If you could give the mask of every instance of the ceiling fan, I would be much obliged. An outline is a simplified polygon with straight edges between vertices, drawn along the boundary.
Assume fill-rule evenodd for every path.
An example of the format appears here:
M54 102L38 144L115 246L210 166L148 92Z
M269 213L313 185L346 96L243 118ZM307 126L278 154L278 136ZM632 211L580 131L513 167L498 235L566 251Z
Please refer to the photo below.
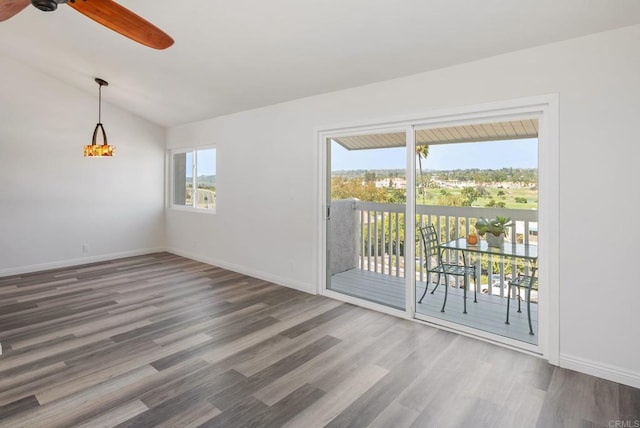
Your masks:
M58 5L66 3L79 12L110 29L115 31L126 37L149 47L157 49L166 49L174 43L172 38L154 25L112 0L0 0L0 21L4 21L12 17L31 4L42 11L50 12L56 10Z

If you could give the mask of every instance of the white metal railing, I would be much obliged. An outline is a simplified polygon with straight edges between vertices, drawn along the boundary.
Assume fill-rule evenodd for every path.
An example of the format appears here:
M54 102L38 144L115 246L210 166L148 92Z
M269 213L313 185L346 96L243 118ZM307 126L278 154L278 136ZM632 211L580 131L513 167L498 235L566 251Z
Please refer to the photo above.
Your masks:
M358 247L358 269L400 277L404 277L405 255L405 205L355 201L356 216L359 220ZM512 223L507 239L525 243L535 243L537 239L537 210L532 210L497 208L493 209L470 207L460 207L416 205L416 280L426 281L424 250L417 228L430 224L435 227L442 242L470 234L475 228L475 221L478 217L499 216L511 217ZM529 264L523 260L511 259L489 255L478 256L471 254L469 262L476 264L477 268L487 279L487 294L505 296L505 282L517 273L516 270L521 270L528 274ZM451 260L463 256L450 250L445 256Z

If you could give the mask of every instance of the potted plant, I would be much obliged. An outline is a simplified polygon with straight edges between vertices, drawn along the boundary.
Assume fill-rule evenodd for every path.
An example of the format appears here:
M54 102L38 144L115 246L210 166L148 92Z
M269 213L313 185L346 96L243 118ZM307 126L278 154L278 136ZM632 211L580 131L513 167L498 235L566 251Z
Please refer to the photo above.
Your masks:
M498 216L489 219L487 218L478 218L475 226L477 231L480 236L486 236L487 244L491 247L499 247L503 245L504 239L508 233L508 229L511 225L511 218L509 217Z

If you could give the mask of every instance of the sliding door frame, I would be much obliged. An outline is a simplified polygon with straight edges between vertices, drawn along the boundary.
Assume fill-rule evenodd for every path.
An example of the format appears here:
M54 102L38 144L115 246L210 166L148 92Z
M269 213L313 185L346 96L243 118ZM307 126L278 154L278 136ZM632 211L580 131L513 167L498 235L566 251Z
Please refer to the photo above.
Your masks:
M404 318L414 320L506 347L541 357L555 365L559 365L559 324L560 320L559 303L559 147L559 98L557 93L498 102L433 111L388 121L379 121L373 124L356 124L349 126L320 128L316 130L319 178L317 203L320 214L317 218L318 277L317 292L325 296ZM407 219L415 218L415 128L445 127L476 123L513 120L522 118L537 118L539 123L538 142L538 174L539 196L538 221L539 225L539 282L545 285L539 289L539 342L537 347L528 346L518 341L457 324L453 325L438 319L416 319L415 308L415 263L407 263L405 276L406 294L406 307L404 311L334 292L326 288L326 240L327 202L330 180L327 143L330 137L406 131L407 169L407 198L405 214ZM405 247L407 261L415 260L415 222L406 220Z
M406 171L407 201L405 205L405 219L410 219L413 212L415 216L415 206L410 206L410 194L414 193L414 178L410 172L408 163L412 162L415 167L415 159L412 159L410 146L414 140L414 134L411 126L406 125L396 126L375 126L352 127L347 129L331 131L319 131L319 137L323 160L320 169L322 187L320 191L322 200L321 239L320 281L318 291L322 295L364 307L404 318L411 319L414 311L415 291L408 280L416 275L414 263L405 263L405 311L363 299L337 292L327 288L328 275L327 244L328 233L327 220L328 208L330 204L330 189L331 178L329 170L331 164L329 139L333 138L379 134L396 133L405 132L405 145L407 161ZM407 242L405 249L406 260L415 260L415 248ZM415 232L415 225L411 222L405 220L405 236L412 236Z

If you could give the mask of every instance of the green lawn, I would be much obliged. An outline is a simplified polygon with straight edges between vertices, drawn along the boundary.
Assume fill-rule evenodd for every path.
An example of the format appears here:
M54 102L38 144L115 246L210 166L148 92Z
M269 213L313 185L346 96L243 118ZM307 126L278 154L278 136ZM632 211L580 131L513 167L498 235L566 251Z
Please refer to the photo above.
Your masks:
M496 202L505 202L505 208L520 209L538 209L538 194L537 190L527 189L499 189L487 188L489 196L480 198L474 201L472 206L477 207L487 207L491 199ZM419 189L417 192L417 201L419 204L434 205L438 205L438 201L442 196L442 190L444 190L450 194L462 196L462 189L430 189L426 189L424 201ZM516 202L515 198L526 198L527 203ZM502 191L504 194L497 195Z

